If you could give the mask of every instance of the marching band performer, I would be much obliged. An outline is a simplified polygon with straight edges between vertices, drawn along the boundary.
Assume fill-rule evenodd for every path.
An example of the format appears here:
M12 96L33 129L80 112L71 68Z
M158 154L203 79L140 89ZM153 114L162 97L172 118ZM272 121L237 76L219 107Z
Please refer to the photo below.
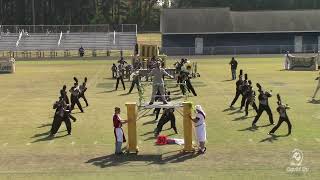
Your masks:
M205 143L206 139L206 126L205 121L206 115L201 106L200 105L196 105L195 108L196 117L194 118L191 117L191 115L190 114L190 119L194 122L194 124L196 131L197 138L199 145L199 153L205 153L206 151Z
M156 64L156 68L152 69L152 70L149 75L150 76L154 76L152 90L152 94L151 99L149 105L152 105L154 103L155 97L156 94L159 89L161 96L164 104L167 104L167 101L164 96L165 94L164 90L165 90L164 86L164 82L163 78L164 76L168 76L173 79L173 76L172 76L166 72L162 67L161 69L160 62L157 62Z
M320 73L319 71L319 75L316 79L314 79L318 81L318 85L317 85L316 89L312 98L314 101L314 97L315 98L317 94L319 89L320 89Z
M126 142L126 140L122 127L122 125L128 122L127 120L121 120L120 116L119 115L121 111L119 107L115 107L115 112L113 116L114 136L115 134L115 153L116 155L120 155L123 154L122 150L121 150L123 141L124 142Z
M277 124L268 134L270 135L274 134L275 131L279 128L282 123L283 122L285 121L287 123L288 127L288 135L292 134L291 133L292 126L288 117L286 110L291 108L289 106L282 103L281 98L279 94L277 94L278 101L277 102L278 106L277 111L279 114L279 120Z
M123 80L124 72L124 65L120 63L118 66L117 70L117 74L116 78L117 76L116 88L115 90L119 89L118 88L119 82L120 80L123 86L124 91L125 89L125 85Z
M74 108L74 107L76 103L78 107L82 113L84 112L82 108L81 103L79 101L80 92L78 84L78 82L77 80L74 84L74 85L69 91L71 94L71 98L70 96L71 102L71 112Z
M259 95L258 97L259 101L259 106L257 115L255 117L253 123L252 121L252 126L254 127L256 126L256 122L258 121L260 117L264 110L265 111L266 111L269 117L270 124L274 124L272 111L271 110L268 102L268 98L272 97L272 95L271 93L267 91L263 91L261 86L258 82L257 84L258 90L260 94Z

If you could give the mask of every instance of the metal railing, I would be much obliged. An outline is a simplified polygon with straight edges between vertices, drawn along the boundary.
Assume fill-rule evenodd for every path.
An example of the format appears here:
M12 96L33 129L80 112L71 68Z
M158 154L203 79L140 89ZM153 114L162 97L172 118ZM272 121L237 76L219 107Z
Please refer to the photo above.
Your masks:
M293 45L260 45L238 46L221 46L207 47L203 47L202 52L200 48L197 52L195 47L163 47L160 49L161 53L168 55L176 56L177 55L213 55L246 54L282 54L287 52L287 51L291 52L300 53L316 53L320 50L320 46L317 45L319 44L303 44L301 50L297 51L295 51L295 46Z
M112 31L121 32L136 32L137 34L137 25L135 24L121 24L117 25L101 24L97 24L95 25L0 25L0 32L7 33L18 33L22 31L32 33L60 33L61 31L65 33L66 32L114 32Z

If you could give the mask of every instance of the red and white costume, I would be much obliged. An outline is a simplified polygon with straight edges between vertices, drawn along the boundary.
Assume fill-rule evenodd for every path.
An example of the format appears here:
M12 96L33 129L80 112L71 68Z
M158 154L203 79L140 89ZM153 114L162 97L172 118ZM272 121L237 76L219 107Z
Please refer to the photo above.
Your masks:
M122 127L121 119L119 115L118 114L114 114L113 119L114 133L116 141L117 142L126 142L126 137L125 139L124 133Z

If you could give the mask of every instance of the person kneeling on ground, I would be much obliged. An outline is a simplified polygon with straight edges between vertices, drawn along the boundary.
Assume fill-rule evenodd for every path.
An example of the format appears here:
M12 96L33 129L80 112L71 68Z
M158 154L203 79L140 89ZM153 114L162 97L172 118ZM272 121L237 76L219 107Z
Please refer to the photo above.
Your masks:
M163 127L166 123L170 121L171 123L171 128L173 128L173 130L174 130L176 134L178 134L175 121L174 108L170 108L168 109L164 109L164 111L159 121L155 130L154 129L155 135L156 138L160 133L161 132Z
M190 119L194 122L195 130L196 130L196 134L199 145L199 153L205 153L206 149L205 145L206 137L206 127L205 120L206 116L205 113L200 105L196 105L195 108L196 117L194 118L191 117L191 115L190 115Z

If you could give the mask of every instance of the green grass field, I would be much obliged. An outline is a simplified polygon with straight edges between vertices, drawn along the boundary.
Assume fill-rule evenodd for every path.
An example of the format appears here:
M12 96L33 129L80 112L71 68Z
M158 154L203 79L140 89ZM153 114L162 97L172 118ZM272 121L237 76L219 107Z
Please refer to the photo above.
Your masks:
M132 101L138 101L138 95L136 90L130 95L120 87L118 91L113 91L116 81L110 78L112 61L29 61L17 62L15 74L0 74L0 179L85 179L177 179L314 179L320 179L320 136L319 132L320 122L319 104L308 102L313 93L316 83L315 78L318 72L293 72L281 71L283 58L238 58L240 67L248 74L253 83L260 82L265 89L272 90L274 94L280 93L284 101L293 108L287 112L293 125L292 135L272 139L266 134L272 127L261 127L254 131L249 129L254 116L254 111L249 111L249 118L240 118L245 114L234 111L227 110L235 92L235 81L230 81L229 58L208 57L199 59L189 58L197 62L202 77L192 80L199 97L188 98L193 102L203 106L207 114L208 151L205 155L180 154L181 146L175 145L158 146L154 145L153 130L156 124L150 123L154 116L147 116L138 120L138 142L140 150L139 154L121 157L113 157L114 147L114 139L112 123L113 107L119 105L122 109L122 119L126 118L125 102ZM84 109L85 113L80 113L76 108L74 116L79 120L72 124L73 131L71 136L66 136L67 132L63 123L56 138L52 140L46 140L54 112L52 105L59 95L59 91L63 84L67 85L69 89L73 82L72 76L78 77L81 82L86 75L89 79L87 95L90 106ZM305 155L301 166L309 168L309 173L291 173L286 171L291 161L291 151L297 148L302 150ZM183 138L182 117L176 113L179 135L172 135L172 130L163 131L163 134ZM276 96L270 99L275 121L280 117L276 111ZM268 124L267 115L264 113L257 125L263 126ZM285 123L276 133L282 135L287 134L287 127ZM150 95L150 87L145 94ZM179 90L174 86L171 91ZM239 107L239 99L235 107ZM126 82L127 90L130 84Z

